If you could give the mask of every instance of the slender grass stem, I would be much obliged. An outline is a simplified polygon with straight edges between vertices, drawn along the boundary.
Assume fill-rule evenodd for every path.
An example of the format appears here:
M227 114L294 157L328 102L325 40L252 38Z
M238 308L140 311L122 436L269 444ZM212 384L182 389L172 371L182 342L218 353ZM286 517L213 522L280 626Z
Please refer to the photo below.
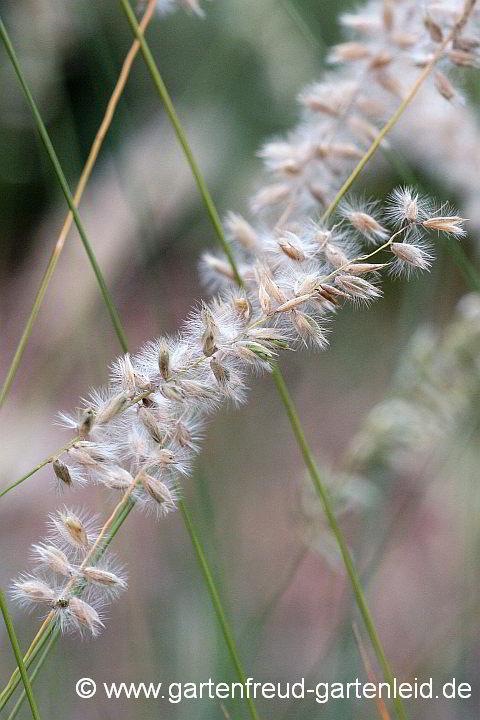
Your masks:
M61 448L54 454L43 460L38 464L30 471L18 480L8 486L0 492L0 498L7 494L11 490L21 484L45 466L53 461L56 457L60 455L75 444L81 438L78 436L77 435Z
M319 39L310 26L303 17L295 5L291 0L280 0L280 4L282 5L284 11L296 27L299 32L309 44L310 44L314 51L318 51L319 48L324 48L324 44L322 40Z
M377 685L377 681L375 673L372 667L365 647L364 646L361 635L357 626L356 622L352 622L352 628L353 632L367 677L369 681ZM383 698L377 696L374 700L379 718L382 720L391 720Z
M362 170L376 151L385 137L395 125L408 107L444 52L448 45L457 34L462 30L468 19L474 7L476 0L466 0L463 10L459 18L450 31L439 45L437 50L430 61L422 71L411 89L394 114L382 128L370 147L344 183L333 200L323 214L321 220L326 221L338 204L354 182Z
M387 659L364 594L361 585L359 576L355 568L345 539L336 518L332 502L320 476L312 451L307 441L299 418L282 376L277 368L273 369L273 377L278 391L281 397L307 468L312 481L322 503L327 519L342 555L343 561L353 588L357 604L386 681L393 689L394 677ZM398 696L394 701L398 717L403 720L407 717L401 700Z
M246 674L239 656L234 639L229 626L220 598L216 585L190 514L188 509L184 501L180 500L179 505L184 521L186 527L188 531L200 565L202 569L207 586L216 615L238 676L243 685L246 687ZM251 697L247 695L247 701L251 715L254 720L258 720L258 714L254 703Z
M39 111L35 102L3 21L0 17L0 36L16 73L33 116L36 126L53 167L56 176L71 212L83 244L93 269L106 306L116 333L122 348L126 351L127 343L124 331L121 324L120 319L107 286L82 222L79 215L73 198L59 161ZM14 371L7 378L8 382L2 391L2 401L13 379ZM21 357L21 353L16 360L17 364Z
M56 628L54 632L51 633L48 641L33 671L30 676L30 682L33 683L41 669L50 651L57 640L60 634L59 628ZM26 692L23 690L8 717L7 720L14 720L21 708L26 697Z
M23 658L24 666L27 669L41 651L54 629L53 623L51 624L43 631L41 636L34 647L31 646L29 650ZM2 710L18 686L21 680L21 678L18 667L17 667L4 689L0 694L0 711Z
M141 32L133 10L128 0L120 0L125 14L136 37L140 44L142 53L146 64L178 139L192 172L207 211L225 253L231 265L236 282L242 287L243 283L237 267L230 247L225 239L220 218L202 173L196 161L172 101L147 43Z
M17 663L18 669L21 676L34 720L40 720L40 716L37 707L33 694L31 683L26 670L19 645L8 609L5 597L3 592L0 588L0 606L7 631Z
M1 409L22 359L36 319L66 240L73 221L73 214L70 209L65 220L43 277L30 314L20 339L5 380L0 395L0 407ZM94 166L105 137L111 124L118 102L121 96L140 46L138 40L135 39L125 59L116 85L108 103L106 111L89 153L86 163L81 174L73 200L76 207L78 206ZM150 21L156 5L156 0L150 0L140 25L140 32L144 32Z

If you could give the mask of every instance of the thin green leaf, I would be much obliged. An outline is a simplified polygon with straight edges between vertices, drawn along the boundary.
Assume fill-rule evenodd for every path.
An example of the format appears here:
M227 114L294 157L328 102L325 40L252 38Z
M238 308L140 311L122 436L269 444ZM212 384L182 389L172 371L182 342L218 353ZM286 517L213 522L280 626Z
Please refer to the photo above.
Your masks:
M34 720L40 720L40 716L37 707L33 694L31 683L26 670L19 645L8 609L5 597L3 591L0 589L0 606L7 631L17 663L19 672L24 685L26 695L28 699Z

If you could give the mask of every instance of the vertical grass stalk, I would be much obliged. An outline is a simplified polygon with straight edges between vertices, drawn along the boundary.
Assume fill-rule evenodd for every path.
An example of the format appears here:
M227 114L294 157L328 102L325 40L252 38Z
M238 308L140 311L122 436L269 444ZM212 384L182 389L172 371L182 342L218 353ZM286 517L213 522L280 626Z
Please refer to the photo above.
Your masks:
M341 553L355 596L357 604L372 645L386 680L393 690L394 678L392 670L388 662L377 630L363 591L360 580L344 537L335 515L334 508L327 489L322 481L310 447L307 441L299 418L282 376L277 367L273 369L273 375L274 381L288 415L292 427L311 479L323 506L324 511L331 529ZM397 696L394 701L398 717L403 720L407 718L401 699Z
M3 591L0 588L0 606L7 631L17 663L18 669L24 685L26 696L28 699L34 720L40 720L40 716L37 707L33 694L31 683L26 670L19 645L15 632L11 618L9 614L7 605Z
M73 221L73 214L70 209L65 220L43 277L30 314L23 331L3 385L0 395L0 409L4 402L19 366L32 331L33 327L69 232ZM128 78L134 60L140 46L137 39L135 39L124 61L119 77L109 101L103 120L96 135L78 183L73 200L77 209L94 166L104 139L110 126L118 103ZM140 32L144 32L150 21L156 5L156 0L150 0L140 25Z
M221 221L205 180L201 171L197 164L184 130L178 117L175 108L147 43L141 31L133 10L128 0L120 0L124 11L134 34L140 45L145 62L157 90L161 98L168 116L190 167L208 214L224 251L231 265L236 282L241 286L243 282L239 273L230 247L225 240Z
M119 341L124 351L126 351L127 343L120 319L107 286L82 222L80 218L73 198L64 174L49 136L31 92L28 86L27 81L19 62L4 23L0 17L0 35L8 55L19 80L39 133L52 165L56 176L72 214L83 244L93 269L106 306ZM3 399L4 391L1 392Z
M221 628L237 674L242 684L246 687L246 674L239 656L234 639L232 634L209 566L203 549L188 509L183 499L180 499L179 505L185 524L195 550L199 564L202 569L208 590L219 624ZM254 703L251 697L247 695L247 703L253 720L258 720L258 714Z
M59 636L60 632L58 628L53 632L52 632L46 645L33 671L30 676L30 682L33 683L41 669L49 653ZM26 692L23 690L8 717L7 720L14 720L21 708L26 697Z

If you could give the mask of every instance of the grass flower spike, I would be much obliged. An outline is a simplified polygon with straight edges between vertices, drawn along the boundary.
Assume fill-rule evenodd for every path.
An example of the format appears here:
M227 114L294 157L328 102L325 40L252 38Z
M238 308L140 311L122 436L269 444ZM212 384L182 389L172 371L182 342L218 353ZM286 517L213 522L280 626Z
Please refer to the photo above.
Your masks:
M411 189L396 190L383 212L382 224L364 211L352 217L340 210L349 223L321 231L309 222L277 235L257 232L237 216L231 221L237 233L250 239L242 243L244 290L237 290L233 282L221 272L217 282L224 287L213 299L194 308L177 336L149 342L137 354L126 354L113 362L110 381L106 388L91 391L82 408L72 415L60 414L62 422L82 436L52 461L55 476L67 489L90 482L127 495L134 503L161 518L176 509L183 479L191 473L194 456L199 450L198 439L210 415L224 402L245 402L249 372L271 372L280 351L298 346L327 347L327 323L343 303L368 303L380 297L379 275L385 268L393 274L428 269L433 258L425 243L428 231L461 233L463 220L452 211L452 216L429 215L426 209L433 203L419 200ZM35 554L42 567L68 579L67 588L54 586L47 591L42 579L32 586L32 579L15 583L15 596L47 598L63 630L88 628L96 635L103 624L96 610L99 600L93 588L112 599L127 586L124 580L105 568L96 569L90 560L99 532L97 519L66 507L51 516L49 542L35 545ZM91 611L76 595L84 591L96 601ZM364 235L370 243L366 253L361 250L360 240ZM376 249L371 250L370 240L377 235ZM393 221L394 229L388 230L388 219ZM375 258L385 262L365 262ZM400 223L399 207L404 216ZM82 422L87 412L88 424Z

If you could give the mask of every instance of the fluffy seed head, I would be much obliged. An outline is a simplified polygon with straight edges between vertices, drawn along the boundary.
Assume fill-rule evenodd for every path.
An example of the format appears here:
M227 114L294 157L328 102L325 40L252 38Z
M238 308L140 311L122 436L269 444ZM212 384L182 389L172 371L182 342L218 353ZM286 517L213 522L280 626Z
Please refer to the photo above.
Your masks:
M134 393L136 388L136 375L129 352L124 355L124 356L118 359L118 370L121 377L122 385L125 390L130 393Z
M466 235L466 232L463 226L467 219L457 216L436 216L423 221L423 226L428 229L432 229L441 232L445 232L453 235L457 237L462 237Z
M439 71L437 71L435 75L435 86L440 95L446 99L446 100L451 101L455 97L456 93L455 89L449 80L444 74Z
M295 297L279 306L275 309L275 313L281 313L293 310L295 308L311 299L311 294L306 294L299 296Z
M308 190L313 198L323 207L326 207L328 203L328 192L327 188L323 185L317 182L309 182L308 185Z
M66 577L70 577L72 575L73 569L65 553L61 550L53 545L41 544L35 544L33 548L34 555L38 561L39 565L46 567L59 574Z
M77 426L77 430L78 434L82 437L87 437L89 434L94 424L95 420L95 414L93 408L86 408L83 412L81 416L80 420Z
M133 476L126 470L119 466L104 468L98 480L108 488L114 490L126 491L133 485Z
M126 589L127 585L126 580L114 573L106 570L91 566L88 566L81 569L80 573L85 580L89 583L95 584L114 592L115 593L120 591Z
M235 278L233 271L229 263L209 253L204 253L202 257L202 263L206 272L210 271L227 279L233 281Z
M256 267L256 272L259 285L262 289L262 294L264 294L268 297L275 300L280 304L288 300L287 296L275 281L269 271L263 266L260 265ZM259 290L259 299L262 304L262 300L260 297L260 288ZM269 302L265 302L266 306L268 306ZM265 309L265 314L269 314Z
M354 263L345 268L350 274L355 275L360 275L369 273L373 272L377 272L383 269L387 266L387 263Z
M355 212L353 211L347 216L352 225L367 237L377 237L381 239L385 238L387 235L386 231L375 218L368 214L363 212Z
M428 32L432 41L435 43L440 43L443 39L443 35L441 27L427 14L424 19L424 25Z
M161 376L164 380L168 379L170 372L170 355L168 347L166 343L161 343L159 348L158 357L158 361L159 371Z
M252 208L255 213L267 207L281 203L288 197L290 190L290 186L286 183L278 183L280 184L269 185L259 191L252 201Z
M58 479L67 486L71 486L73 483L71 474L69 469L67 465L57 458L53 461L52 466L55 474Z
M24 605L28 605L32 603L53 602L55 595L54 591L44 582L32 576L27 578L22 578L14 582L13 587L13 596Z
M288 257L293 260L297 262L303 262L306 258L305 254L301 248L297 246L289 239L284 238L278 241L278 245L282 252Z
M258 241L257 235L253 227L241 216L235 213L231 212L227 216L225 222L225 226L227 230L231 235L233 239L241 245L247 250L254 251L257 245Z
M204 331L202 337L202 342L203 352L206 357L211 357L217 349L215 342L216 342L216 335L218 331L213 315L207 306L205 304L202 310L202 318L204 326Z
M156 443L163 444L166 438L166 434L157 420L153 412L145 407L141 406L138 409L138 416L140 420L150 436Z
M431 256L421 249L411 244L403 243L397 243L393 242L390 247L394 255L401 260L423 270L427 270L431 264Z
M234 306L237 313L246 321L250 320L252 310L250 302L245 298L240 297L234 299Z
M65 610L67 617L65 621L67 631L70 619L72 622L72 629L86 629L90 631L94 637L98 635L101 629L104 625L97 611L89 604L80 598L75 596L68 597L68 606Z
M179 420L175 425L174 436L175 441L183 448L189 448L193 450L195 448L192 435L185 423Z
M210 362L210 366L213 373L217 381L220 385L224 385L228 382L230 378L230 374L228 370L224 367L213 357Z
M175 463L175 454L170 450L166 448L160 448L156 453L156 457L158 460L159 464L164 465L170 465Z
M128 402L129 398L128 393L124 392L121 392L107 400L103 406L99 410L95 419L97 425L105 425L123 410Z
M80 441L67 451L69 456L78 464L87 466L94 467L101 463L108 464L114 460L114 456L111 451L107 447L100 443L96 443L87 441Z
M337 44L332 50L329 55L329 61L332 63L354 62L369 57L370 53L368 46L362 43L356 42L347 42L345 43Z
M352 298L359 300L369 301L381 296L381 291L376 286L362 278L350 275L338 274L335 279L335 284L347 293Z
M161 386L160 390L161 394L167 399L179 402L185 401L186 397L184 390L177 385L173 385L170 383Z
M137 478L137 482L142 484L146 492L161 508L163 514L175 509L175 501L173 495L165 484L158 479L142 471Z
M269 315L272 311L272 305L270 296L266 289L264 281L260 281L258 287L258 299L260 306L263 311L265 315Z
M310 345L322 348L326 347L327 341L325 331L318 323L315 319L298 310L294 310L291 312L292 324L295 330L306 345Z
M323 247L323 251L327 260L336 268L343 266L348 264L349 259L343 250L339 247L331 243L327 242Z
M458 49L452 49L448 51L448 57L451 62L455 65L459 67L470 68L480 68L480 59L478 55L471 52L466 51Z
M431 214L432 206L430 200L420 197L413 187L404 186L406 187L395 188L389 197L386 209L386 215L397 227L401 227L407 224L414 224L423 220Z
M56 514L51 516L51 520L53 528L67 544L67 546L80 550L84 550L89 547L90 541L88 533L85 525L77 515L66 508L63 510L59 510Z
M373 215L375 208L373 204L364 204L364 209L357 207L348 201L344 201L340 207L339 211L353 227L361 233L368 240L372 242L381 241L386 239L388 235L387 231Z

